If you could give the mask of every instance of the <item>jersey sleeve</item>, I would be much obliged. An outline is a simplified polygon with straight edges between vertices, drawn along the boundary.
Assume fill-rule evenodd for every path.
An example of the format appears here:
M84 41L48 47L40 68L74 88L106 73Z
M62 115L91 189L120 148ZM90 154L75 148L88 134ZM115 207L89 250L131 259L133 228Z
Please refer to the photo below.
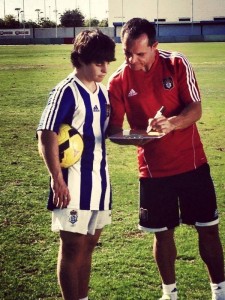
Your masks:
M111 126L122 127L124 119L125 111L125 106L124 102L123 95L122 83L119 75L116 76L109 79L108 86L109 98L111 109L109 124L109 126Z
M70 86L67 86L63 88L57 88L57 87L52 90L49 96L47 104L43 112L38 126L37 131L42 130L50 130L55 132L58 133L60 125L63 123L71 124L72 122L73 116L75 109L75 100L73 92Z
M180 99L186 104L188 104L194 102L200 102L201 100L200 93L195 74L193 69L190 63L184 55L180 54L178 54L176 60L177 58L177 64L176 62L178 74L178 83Z

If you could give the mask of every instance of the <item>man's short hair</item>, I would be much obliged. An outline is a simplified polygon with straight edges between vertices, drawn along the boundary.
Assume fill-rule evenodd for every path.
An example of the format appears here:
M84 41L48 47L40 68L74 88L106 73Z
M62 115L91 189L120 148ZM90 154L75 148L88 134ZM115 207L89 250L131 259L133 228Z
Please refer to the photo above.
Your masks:
M155 24L148 21L148 20L141 18L133 18L126 22L122 28L121 33L121 39L123 40L125 34L128 34L128 39L133 40L139 38L140 35L145 34L148 36L149 44L151 47L156 41L156 33Z
M81 67L81 62L87 65L94 62L97 63L101 63L105 61L108 62L115 61L115 42L108 36L104 34L99 30L85 30L79 33L75 39L73 45L73 49L71 53L71 61L74 67L79 68Z

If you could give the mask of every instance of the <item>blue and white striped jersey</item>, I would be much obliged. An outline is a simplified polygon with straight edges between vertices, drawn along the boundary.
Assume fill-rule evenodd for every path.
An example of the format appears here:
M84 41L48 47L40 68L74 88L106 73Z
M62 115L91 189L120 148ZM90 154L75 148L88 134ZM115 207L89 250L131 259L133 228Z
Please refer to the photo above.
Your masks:
M65 181L68 185L71 197L69 208L85 210L107 210L111 209L111 190L105 144L105 133L108 123L110 110L107 89L100 83L96 83L97 89L95 93L90 92L82 82L77 78L73 72L64 80L55 87L50 94L47 105L43 113L37 130L51 130L58 133L60 125L63 123L69 124L78 130L79 133L83 136L84 148L80 161L67 169L63 169L63 173ZM48 208L52 210L54 207L52 201L52 190L49 197Z

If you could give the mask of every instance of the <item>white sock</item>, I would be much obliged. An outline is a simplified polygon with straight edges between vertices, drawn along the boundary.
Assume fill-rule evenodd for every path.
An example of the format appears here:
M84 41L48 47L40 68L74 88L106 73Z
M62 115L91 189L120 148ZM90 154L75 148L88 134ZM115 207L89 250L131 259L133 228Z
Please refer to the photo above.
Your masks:
M172 283L174 284L165 285L167 284L162 284L163 292L163 294L168 295L170 295L172 293L177 293L176 283Z
M88 295L87 297L80 299L78 300L88 300Z
M215 294L215 291L223 289L221 290L225 291L225 281L217 284L215 283L210 283L211 289L213 294L214 292Z

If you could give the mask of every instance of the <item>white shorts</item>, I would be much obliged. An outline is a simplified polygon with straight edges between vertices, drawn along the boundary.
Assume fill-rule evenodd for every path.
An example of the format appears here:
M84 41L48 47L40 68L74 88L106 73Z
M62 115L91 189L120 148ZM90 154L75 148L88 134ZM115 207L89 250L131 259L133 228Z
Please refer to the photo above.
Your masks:
M88 233L94 235L96 229L102 229L106 225L111 224L111 210L102 211L90 210L79 210L68 208L62 209L55 209L52 213L52 231L57 232L61 230L66 231L83 234L85 235Z

